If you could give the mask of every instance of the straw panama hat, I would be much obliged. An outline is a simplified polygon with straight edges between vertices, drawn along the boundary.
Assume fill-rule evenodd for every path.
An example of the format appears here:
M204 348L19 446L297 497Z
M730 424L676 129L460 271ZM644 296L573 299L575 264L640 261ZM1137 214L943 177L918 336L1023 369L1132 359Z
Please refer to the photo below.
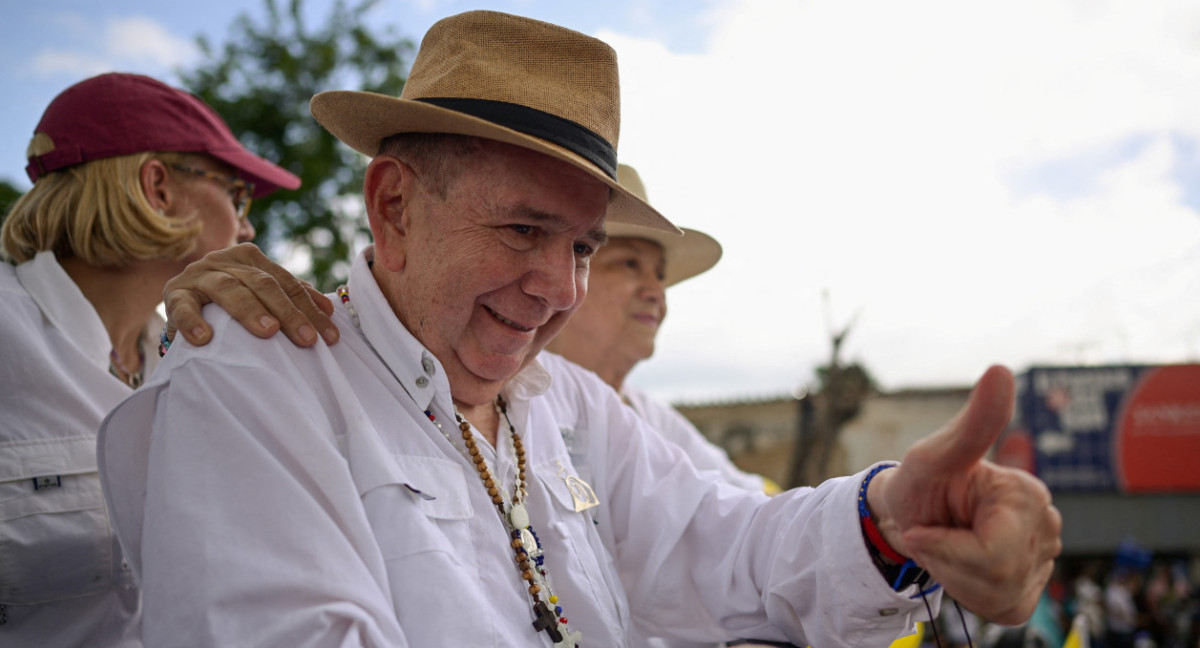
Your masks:
M637 238L649 240L658 244L662 247L666 264L664 287L668 287L709 270L718 262L722 255L722 247L713 237L694 229L682 228L683 236L672 235L656 229L621 223L614 223L605 227L609 238ZM618 164L618 181L633 194L648 202L646 189L637 171L629 165Z
M618 73L615 50L600 40L549 23L492 11L471 11L437 21L425 35L399 98L361 91L325 91L314 96L309 105L314 118L341 141L366 156L377 156L382 139L395 134L414 132L471 135L516 145L568 162L610 187L614 192L607 211L607 222L633 223L679 235L679 230L649 205L619 185L615 168L620 118Z

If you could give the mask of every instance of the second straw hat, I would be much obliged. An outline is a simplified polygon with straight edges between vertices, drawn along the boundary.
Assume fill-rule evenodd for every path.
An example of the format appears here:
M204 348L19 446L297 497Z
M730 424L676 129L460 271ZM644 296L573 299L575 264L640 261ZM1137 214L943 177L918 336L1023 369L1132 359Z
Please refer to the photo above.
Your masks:
M665 268L664 286L670 286L709 270L718 262L722 255L722 247L713 237L694 229L682 228L683 236L672 235L659 230L633 225L618 223L611 223L605 228L609 237L639 238L653 241L662 247L666 261ZM619 181L623 186L643 200L648 201L647 192L638 172L630 165L620 164L618 168Z

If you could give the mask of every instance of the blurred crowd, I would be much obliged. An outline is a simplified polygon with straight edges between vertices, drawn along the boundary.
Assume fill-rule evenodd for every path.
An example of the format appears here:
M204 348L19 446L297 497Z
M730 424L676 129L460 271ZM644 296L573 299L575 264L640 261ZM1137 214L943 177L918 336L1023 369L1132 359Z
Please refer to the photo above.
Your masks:
M938 639L946 647L968 646L968 632L972 645L981 648L1200 648L1200 557L1156 556L1132 542L1125 544L1111 557L1061 558L1032 618L1025 625L1012 627L981 622L967 610L959 611L949 598L945 598L936 624L937 639L930 628L922 635L922 646L936 647Z

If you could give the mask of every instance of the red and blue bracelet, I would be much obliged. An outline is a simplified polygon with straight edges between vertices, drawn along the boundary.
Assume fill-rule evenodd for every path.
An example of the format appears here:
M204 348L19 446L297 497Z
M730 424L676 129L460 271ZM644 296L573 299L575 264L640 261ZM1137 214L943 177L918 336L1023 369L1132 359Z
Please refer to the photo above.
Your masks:
M858 497L858 508L861 527L873 560L894 591L899 591L916 582L922 588L929 580L928 573L911 559L904 556L894 549L885 539L872 518L867 502L867 489L872 479L883 470L898 466L890 463L877 465L867 473L860 486ZM937 584L922 593L932 592L938 588ZM879 559L886 558L891 564Z

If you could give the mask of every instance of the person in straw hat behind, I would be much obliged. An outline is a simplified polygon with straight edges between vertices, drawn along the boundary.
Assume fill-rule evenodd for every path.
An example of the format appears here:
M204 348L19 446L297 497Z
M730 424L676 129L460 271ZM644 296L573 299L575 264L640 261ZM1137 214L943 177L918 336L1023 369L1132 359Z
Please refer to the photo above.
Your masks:
M636 365L652 356L658 334L667 313L666 289L711 269L721 257L721 246L714 238L697 230L683 228L683 237L649 227L614 223L607 226L608 242L591 258L588 282L588 297L561 331L548 345L546 349L594 372L621 395L624 401L669 441L681 447L697 469L718 471L727 482L749 490L777 492L778 487L737 468L722 449L711 443L681 414L625 382ZM645 187L637 171L627 164L618 164L618 181L643 200L647 199Z
M151 645L630 646L635 621L654 634L713 642L743 635L817 646L884 645L911 629L925 590L936 605L935 583L983 616L1013 624L1029 616L1059 548L1059 517L1037 479L980 460L1009 417L1014 380L1003 367L987 370L962 415L908 451L904 462L773 497L730 487L693 467L678 448L663 441L594 374L567 362L545 367L536 357L584 300L591 257L604 242L606 222L678 230L616 181L619 104L615 52L601 41L554 25L495 12L473 11L440 20L427 32L400 98L336 90L313 97L312 115L345 143L370 157L363 191L375 247L356 258L333 317L345 334L337 345L298 348L279 336L261 341L211 307L212 341L201 348L178 340L150 382L108 416L99 436L100 469L118 535L145 590L145 640ZM586 446L587 463L575 464L570 450ZM562 429L575 431L572 449L564 443Z
M714 471L724 481L739 488L768 493L778 492L778 486L767 486L763 477L741 471L721 448L711 443L680 413L625 382L636 365L652 356L660 327L667 313L666 288L710 270L721 257L721 246L714 238L698 230L682 228L683 236L648 227L611 222L607 227L608 241L590 260L587 298L545 350L563 358L541 355L538 360L548 368L565 359L596 373L665 440L679 447L696 469ZM618 164L618 181L642 200L648 200L645 187L637 170L626 164ZM712 646L717 645L663 637L645 638L646 645L656 648ZM575 463L587 463L587 457L579 454L585 447L575 448L575 430L563 429L564 439Z

